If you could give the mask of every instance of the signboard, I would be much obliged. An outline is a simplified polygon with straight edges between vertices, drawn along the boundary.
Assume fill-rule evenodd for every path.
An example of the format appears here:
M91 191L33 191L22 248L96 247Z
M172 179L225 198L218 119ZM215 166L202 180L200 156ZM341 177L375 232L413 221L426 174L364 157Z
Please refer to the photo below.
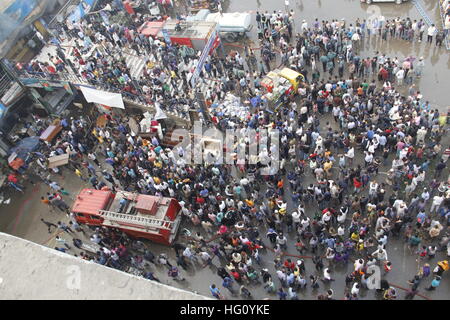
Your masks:
M168 31L166 29L162 29L161 31L165 40L166 44L170 45L172 44Z
M69 21L72 22L77 22L85 15L85 11L83 6L81 2L77 7L76 6L73 12L72 12L68 18Z
M0 104L0 118L2 118L4 113L5 113L6 109L6 106L1 103Z
M217 23L215 28L211 33L199 59L197 66L190 80L191 81L191 85L194 87L197 81L205 63L207 56L209 55L218 36L218 26Z
M49 162L48 166L49 168L53 168L67 164L69 161L69 154L67 153L64 154L48 158L48 162Z
M20 23L22 23L28 15L30 15L34 9L38 6L38 2L35 0L16 0L5 10L2 12L6 15L10 17L16 21Z
M0 43L4 41L14 32L22 25L26 18L30 16L37 7L39 7L39 4L37 0L4 0L0 1L1 9L1 18L0 39Z

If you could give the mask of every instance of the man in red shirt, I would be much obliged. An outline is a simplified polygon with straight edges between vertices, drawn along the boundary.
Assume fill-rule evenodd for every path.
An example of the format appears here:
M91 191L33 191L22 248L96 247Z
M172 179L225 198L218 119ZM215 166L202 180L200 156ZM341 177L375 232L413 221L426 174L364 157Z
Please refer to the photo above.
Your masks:
M388 72L384 67L381 67L378 74L379 80L381 80L386 81L388 78L389 73Z
M292 271L294 271L295 267L295 263L293 262L289 259L288 259L284 262L284 266Z

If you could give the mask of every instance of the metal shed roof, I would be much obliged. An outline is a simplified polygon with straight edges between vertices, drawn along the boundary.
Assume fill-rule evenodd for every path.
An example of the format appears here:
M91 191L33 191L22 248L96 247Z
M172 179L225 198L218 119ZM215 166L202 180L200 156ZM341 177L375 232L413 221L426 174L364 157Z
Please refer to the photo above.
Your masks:
M82 213L89 214L98 215L99 210L104 210L110 199L111 191L98 190L94 189L83 189L79 194L76 199L72 208L72 212L77 213Z

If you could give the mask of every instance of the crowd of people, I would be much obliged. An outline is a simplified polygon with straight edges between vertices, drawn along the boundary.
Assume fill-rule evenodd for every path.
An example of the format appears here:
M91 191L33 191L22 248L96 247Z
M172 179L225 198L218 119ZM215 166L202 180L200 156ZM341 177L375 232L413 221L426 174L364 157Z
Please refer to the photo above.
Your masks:
M450 217L450 191L445 173L450 152L445 120L422 95L414 82L424 71L423 58L407 57L403 60L378 53L366 58L359 56L362 41L367 37L396 38L420 42L425 31L430 38L436 34L422 23L409 18L381 21L371 26L364 20L349 24L344 21L314 21L310 27L304 19L297 36L294 30L299 20L292 14L257 12L256 16L262 48L260 57L247 46L241 54L235 51L220 59L216 53L205 64L203 74L220 80L206 90L208 105L222 100L229 91L246 98L262 95L261 80L277 61L274 47L280 48L281 64L302 73L307 81L275 112L266 112L262 103L252 108L246 117L222 117L217 125L221 129L238 128L245 133L248 128L263 129L268 127L280 130L280 169L272 175L260 175L261 165L244 164L234 171L234 166L209 163L194 165L182 160L188 149L165 147L157 136L146 139L132 133L128 125L128 116L117 111L107 115L106 127L89 123L83 118L66 118L61 120L62 132L53 143L46 143L35 156L39 175L52 191L40 200L52 210L58 209L67 213L70 223L42 221L51 233L51 226L60 230L57 249L65 252L71 249L64 237L70 235L74 247L85 250L83 233L97 246L80 257L111 267L138 273L147 279L159 281L157 273L166 266L168 276L177 281L190 280L184 270L199 270L211 265L216 272L209 288L213 297L224 298L221 286L232 295L247 299L252 297L252 288L262 286L270 297L296 300L299 292L310 290L319 299L336 299L357 300L368 287L374 266L382 269L381 298L390 300L401 297L398 290L383 278L389 273L401 272L393 262L394 247L405 242L420 263L419 273L411 275L410 287L405 297L412 298L419 292L419 287L435 291L449 266L445 257L450 256L450 238L447 230ZM181 46L166 46L162 41L144 37L136 31L146 18L142 15L129 25L105 25L83 21L67 32L69 36L83 40L87 51L96 42L104 47L85 61L81 56L82 48L74 49L74 65L86 79L142 97L147 102L173 106L181 111L191 103L188 65L199 58L194 54L183 57ZM77 222L63 198L70 195L52 177L67 171L97 189L125 190L177 199L182 206L183 230L172 247L174 251L158 255L153 253L150 245L131 239L121 231L108 228L93 228L89 231ZM111 60L112 52L129 45L139 54L144 52L155 57L139 79L131 79L129 68L123 60ZM21 66L22 70L55 74L66 71L63 59L51 56L52 63L33 63ZM335 293L333 287L335 267L349 264L344 293ZM49 156L70 153L70 163L63 169L48 169L44 160ZM46 127L46 120L37 118L34 127L37 133ZM183 92L172 93L165 85L169 80L176 89L181 85ZM236 144L249 148L256 142L245 139ZM406 84L410 87L406 94L401 94L395 89ZM306 259L311 259L315 267L307 267ZM266 260L273 254L274 261Z

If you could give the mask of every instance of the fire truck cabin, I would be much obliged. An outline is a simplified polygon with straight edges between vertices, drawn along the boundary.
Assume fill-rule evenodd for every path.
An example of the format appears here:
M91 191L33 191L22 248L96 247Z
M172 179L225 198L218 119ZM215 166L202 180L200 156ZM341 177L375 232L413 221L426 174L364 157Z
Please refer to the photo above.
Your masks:
M177 200L170 198L159 197L124 191L118 191L115 195L112 191L91 189L83 189L77 197L71 211L75 214L77 222L89 225L98 226L103 226L117 228L134 237L141 238L145 238L162 244L169 245L173 242L177 234L181 220L181 216L179 213L181 208Z

